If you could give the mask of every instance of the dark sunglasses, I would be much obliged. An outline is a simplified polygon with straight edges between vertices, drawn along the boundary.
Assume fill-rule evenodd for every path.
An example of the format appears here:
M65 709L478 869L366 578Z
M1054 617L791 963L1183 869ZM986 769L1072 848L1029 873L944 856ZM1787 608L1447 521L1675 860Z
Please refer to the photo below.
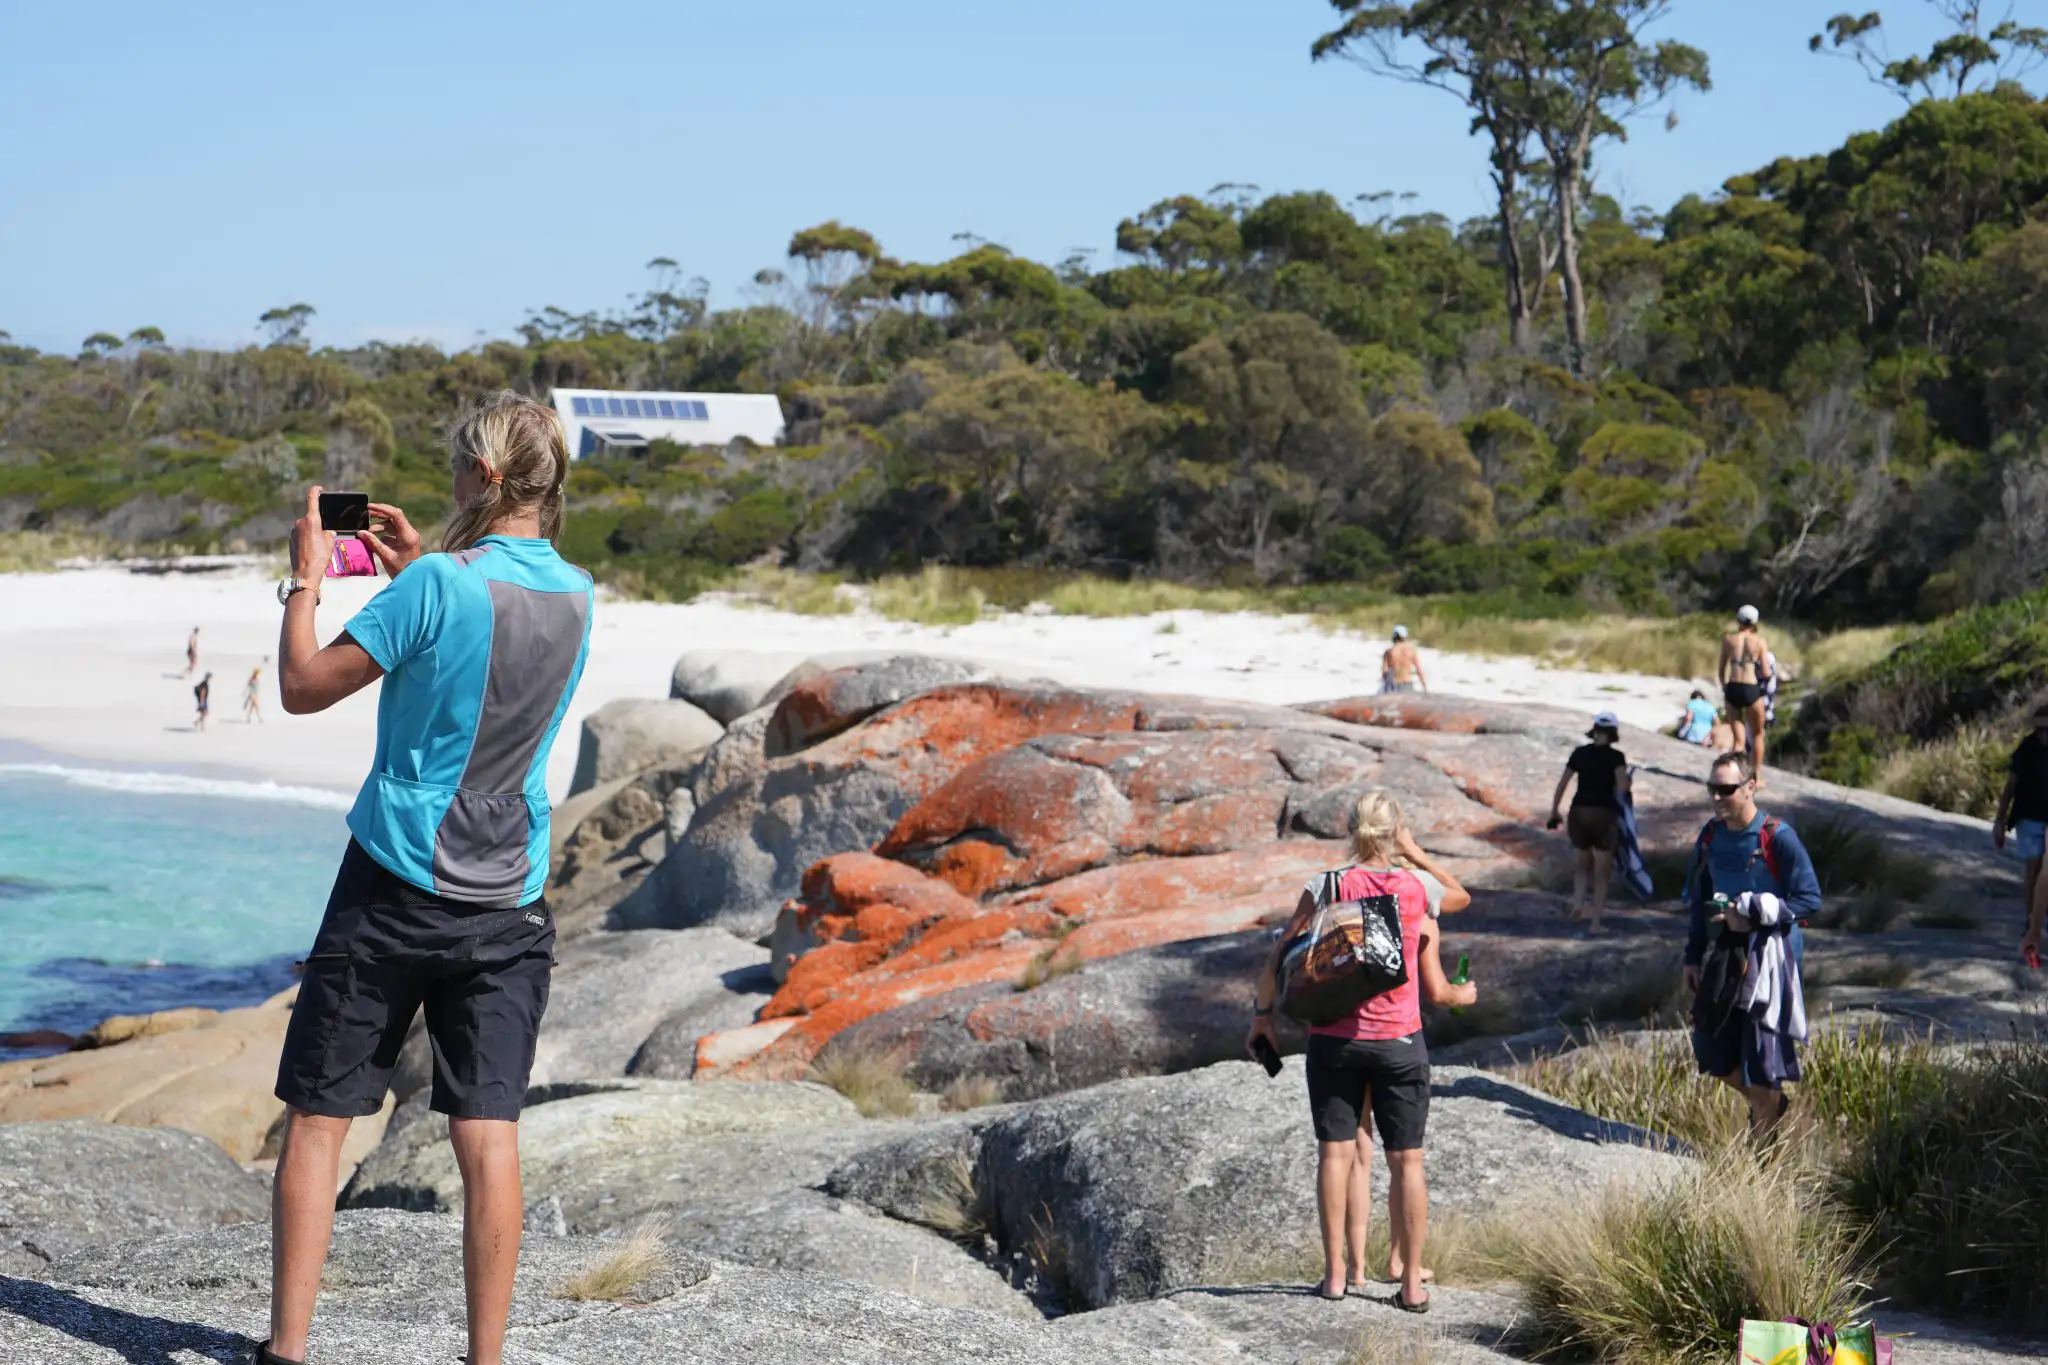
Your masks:
M1717 799L1727 798L1737 793L1743 786L1747 785L1747 780L1731 783L1717 783L1709 781L1706 785L1711 795Z

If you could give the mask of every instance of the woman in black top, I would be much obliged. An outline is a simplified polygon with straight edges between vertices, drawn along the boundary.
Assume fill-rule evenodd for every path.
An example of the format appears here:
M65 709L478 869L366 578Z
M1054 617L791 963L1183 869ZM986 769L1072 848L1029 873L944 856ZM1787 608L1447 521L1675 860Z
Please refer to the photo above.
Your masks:
M1574 749L1557 786L1547 827L1554 829L1565 822L1576 859L1570 918L1587 918L1587 935L1600 934L1617 841L1619 797L1630 790L1625 756L1618 746L1619 720L1612 712L1599 713L1587 735L1591 742ZM1566 823L1558 812L1565 792L1575 775L1578 783Z

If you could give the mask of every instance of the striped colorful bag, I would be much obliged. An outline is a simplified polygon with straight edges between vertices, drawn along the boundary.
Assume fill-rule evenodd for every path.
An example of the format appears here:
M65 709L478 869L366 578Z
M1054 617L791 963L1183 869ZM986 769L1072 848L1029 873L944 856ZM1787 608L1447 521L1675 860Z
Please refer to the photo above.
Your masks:
M1870 1323L1855 1324L1839 1329L1826 1322L1811 1324L1800 1318L1779 1321L1747 1320L1742 1321L1738 1365L1892 1365L1892 1340L1878 1336Z

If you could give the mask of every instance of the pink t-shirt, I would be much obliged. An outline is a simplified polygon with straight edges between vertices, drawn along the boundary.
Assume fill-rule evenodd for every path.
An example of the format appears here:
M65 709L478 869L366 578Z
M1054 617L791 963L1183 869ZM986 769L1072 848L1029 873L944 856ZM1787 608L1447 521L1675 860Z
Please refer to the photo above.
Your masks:
M1364 1002L1350 1017L1327 1025L1312 1026L1310 1033L1350 1040L1390 1040L1410 1036L1422 1029L1419 988L1420 935L1426 922L1438 916L1444 892L1442 884L1431 874L1405 869L1368 868L1354 866L1342 870L1338 900L1347 901L1388 894L1396 896L1402 934L1404 961L1408 964L1407 981L1399 987ZM1317 892L1321 877L1308 884L1310 894Z

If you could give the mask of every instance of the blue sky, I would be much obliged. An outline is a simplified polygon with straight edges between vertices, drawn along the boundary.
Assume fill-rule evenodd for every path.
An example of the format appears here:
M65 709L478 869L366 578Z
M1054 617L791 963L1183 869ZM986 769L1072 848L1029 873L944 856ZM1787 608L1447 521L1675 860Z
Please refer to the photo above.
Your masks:
M931 0L684 0L482 5L364 0L342 7L210 0L196 5L10 0L0 7L0 328L41 349L71 350L90 332L158 325L177 343L243 344L265 307L304 300L316 306L316 344L424 338L452 347L507 333L534 307L611 308L644 283L646 260L664 253L712 283L715 304L741 302L755 270L778 264L792 230L832 217L867 228L901 259L943 259L965 231L1050 262L1081 246L1110 258L1116 221L1164 197L1236 181L1267 190L1415 191L1415 206L1463 217L1485 208L1484 162L1455 101L1306 56L1333 16L1325 0L1042 0L1030 5ZM1675 133L1652 120L1605 162L1603 188L1630 203L1660 206L1782 154L1821 150L1903 108L1850 65L1809 55L1804 41L1845 0L1679 0L1661 32L1709 50L1716 90L1682 100ZM1921 46L1935 31L1916 0L1887 0L1898 38Z

